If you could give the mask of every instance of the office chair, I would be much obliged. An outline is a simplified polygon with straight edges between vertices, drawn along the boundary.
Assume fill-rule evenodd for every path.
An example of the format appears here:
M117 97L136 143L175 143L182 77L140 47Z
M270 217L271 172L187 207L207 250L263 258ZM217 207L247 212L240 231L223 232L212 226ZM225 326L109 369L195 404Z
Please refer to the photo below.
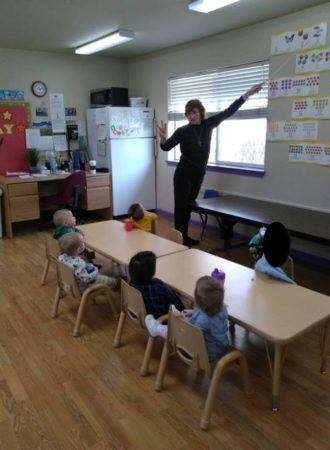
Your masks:
M66 178L61 181L58 185L58 190L57 194L49 197L45 197L43 200L45 203L58 205L62 207L69 207L74 208L78 207L79 197L86 188L86 173L83 171L78 171L73 173Z

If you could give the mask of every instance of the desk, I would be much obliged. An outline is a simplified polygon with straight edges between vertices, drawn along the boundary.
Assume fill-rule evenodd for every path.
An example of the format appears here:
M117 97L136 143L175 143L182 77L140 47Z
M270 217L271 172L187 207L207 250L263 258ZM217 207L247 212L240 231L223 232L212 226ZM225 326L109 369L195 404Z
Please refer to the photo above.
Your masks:
M121 264L128 264L132 256L141 251L151 251L155 253L156 257L159 257L173 253L187 250L186 246L173 242L156 235L137 229L127 232L124 227L124 223L114 220L113 220L84 225L79 227L84 234L86 245L101 254Z
M205 219L202 218L203 226L203 233L207 223L207 215L210 214L217 218L222 218L233 225L237 222L245 223L259 226L268 225L274 221L278 221L283 223L291 234L291 235L330 246L330 214L328 213L310 210L302 208L254 199L225 194L218 197L198 200L191 205L193 211L205 215Z
M204 275L208 275L216 266L226 272L226 285L225 302L228 306L228 312L231 320L274 344L275 348L273 367L272 398L274 411L277 408L283 349L288 344L317 325L324 325L321 338L322 342L321 348L322 356L321 371L325 372L327 352L327 335L330 316L330 298L314 291L298 286L272 279L262 274L257 274L253 270L214 255L194 249L166 256L157 260L157 267L156 276L168 284L182 295L192 300L194 299L194 290L197 279Z
M22 179L18 177L10 177L0 176L0 186L3 190L6 235L11 238L13 237L12 223L26 221L40 218L40 198L57 194L57 183L70 175L69 173L61 175L52 175L44 177L34 177L26 179ZM86 189L80 198L79 205L82 209L90 211L97 210L106 218L112 218L111 201L111 182L109 173L104 174L98 173L94 175L86 173Z

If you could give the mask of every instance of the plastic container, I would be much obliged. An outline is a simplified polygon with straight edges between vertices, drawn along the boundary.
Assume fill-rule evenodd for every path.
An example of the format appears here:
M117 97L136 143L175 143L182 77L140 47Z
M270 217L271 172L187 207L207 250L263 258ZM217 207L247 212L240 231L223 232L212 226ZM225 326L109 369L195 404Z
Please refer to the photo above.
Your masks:
M146 107L148 102L148 99L143 97L133 97L129 98L129 105L132 107Z
M125 219L124 222L124 226L126 231L132 231L133 229L133 224L132 220L128 219Z
M225 282L225 272L220 269L216 268L212 271L211 276L211 277L219 281Z
M96 162L95 160L91 160L89 161L90 173L92 174L96 174Z

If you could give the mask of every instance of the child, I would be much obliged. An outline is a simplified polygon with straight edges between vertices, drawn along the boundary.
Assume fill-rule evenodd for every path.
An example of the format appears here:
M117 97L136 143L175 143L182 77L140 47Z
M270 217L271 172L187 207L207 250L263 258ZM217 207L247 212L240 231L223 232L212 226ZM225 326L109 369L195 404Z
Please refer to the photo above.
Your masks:
M253 257L255 261L259 260L262 257L263 253L263 238L265 234L266 230L266 227L261 227L256 235L253 236L249 242L249 250Z
M228 335L228 313L224 301L224 287L223 282L216 280L209 276L203 276L197 280L194 296L197 306L192 310L184 310L181 314L172 309L174 315L180 315L190 323L200 328L203 333L210 362L211 361L219 359L226 351L229 344ZM162 325L151 315L147 315L145 319L146 326L151 336L156 336L167 337L167 325Z
M136 204L132 204L128 210L128 214L133 223L133 227L149 232L155 232L155 222L157 218L157 214L151 212L145 211L142 205L138 203L134 203Z
M62 253L57 259L74 268L74 274L78 284L79 289L81 293L90 285L94 283L101 283L106 284L112 288L116 288L118 284L118 277L125 275L121 266L116 266L111 270L109 270L107 275L103 274L100 274L98 268L91 263L86 263L79 255L84 251L85 247L82 233L72 232L63 235L59 240L60 249Z
M76 219L73 215L71 211L67 209L62 209L55 212L53 216L53 222L56 228L53 237L58 240L65 234L73 232L82 233L82 231L78 229L75 225L76 225ZM90 251L85 248L84 255L90 263L95 257L95 252Z
M129 272L131 285L140 291L143 297L147 313L150 314L157 319L161 316L168 313L169 306L173 303L178 310L183 310L183 305L178 295L172 291L170 287L160 280L154 277L156 269L156 257L154 253L149 251L138 252L130 261L129 266Z

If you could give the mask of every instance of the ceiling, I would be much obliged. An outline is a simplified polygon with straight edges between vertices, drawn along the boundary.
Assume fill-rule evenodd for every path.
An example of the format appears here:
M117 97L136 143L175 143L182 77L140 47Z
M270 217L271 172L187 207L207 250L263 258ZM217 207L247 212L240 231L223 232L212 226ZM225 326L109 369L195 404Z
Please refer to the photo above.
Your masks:
M73 53L74 48L120 28L128 29L136 32L136 37L133 41L96 54L124 58L130 58L211 35L259 22L328 2L324 0L245 0L208 14L202 14L188 10L189 0L0 0L0 46L4 48Z

